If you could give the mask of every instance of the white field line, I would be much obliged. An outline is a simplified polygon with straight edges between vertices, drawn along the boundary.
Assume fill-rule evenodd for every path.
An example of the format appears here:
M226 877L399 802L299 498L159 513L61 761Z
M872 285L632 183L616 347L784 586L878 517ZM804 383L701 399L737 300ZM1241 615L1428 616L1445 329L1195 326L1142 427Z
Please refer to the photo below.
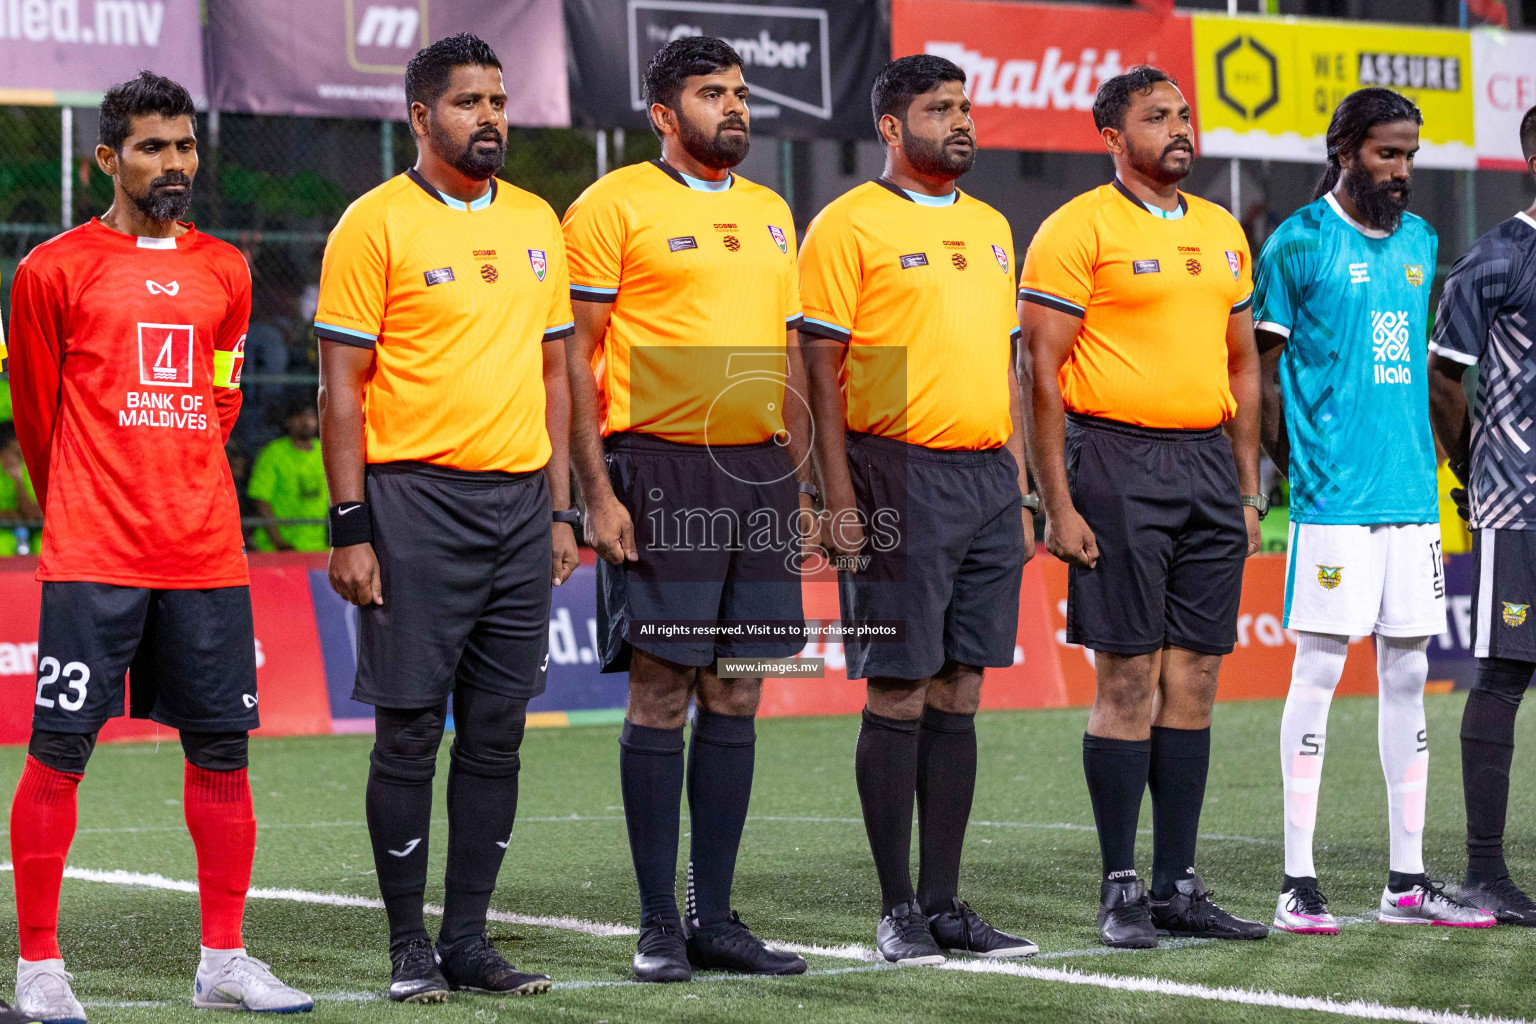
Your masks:
M969 827L1084 832L1096 832L1095 826L1070 823L1020 822L974 820L969 822ZM747 818L748 822L863 825L862 818L843 817L786 816L754 815ZM109 834L140 834L185 831L185 825L166 826L90 827L76 829L76 835ZM585 815L572 814L561 816L520 816L517 820L522 823L567 823L623 821L623 815ZM364 820L302 823L259 823L259 829L263 831L273 830L366 827ZM1254 845L1281 845L1276 839L1217 833L1200 833L1199 839L1214 841L1228 841ZM446 826L446 819L433 819L433 826ZM1151 829L1140 829L1138 834L1151 835ZM0 835L10 834L8 828L0 827Z
M1330 998L1292 995L1267 991L1176 982L1154 977L1116 976L993 960L955 959L937 969L1016 977L1032 980L1279 1009L1327 1013L1350 1018L1420 1024L1534 1024L1522 1019L1390 1006L1367 1000L1338 1002ZM190 893L198 891L195 882L136 872L65 868L65 878ZM491 921L569 930L597 936L634 935L638 930L628 926L584 921L575 918L520 915L491 911ZM332 906L382 909L382 900L288 889L251 889L250 898L282 900ZM826 947L774 942L778 948L827 957L867 961L863 966L807 973L813 975L894 969L878 963L875 951L859 946ZM617 987L640 984L636 982L575 981L557 984L557 988ZM1054 958L1136 952L1095 949L1044 954ZM352 1001L371 998L368 993L338 993L329 998ZM709 980L748 980L731 975L710 976ZM440 915L443 908L429 905L423 909L429 914ZM1161 943L1158 948L1173 948L1184 943L1173 940ZM0 872L13 871L13 864L0 862ZM145 1005L127 1002L123 1007Z

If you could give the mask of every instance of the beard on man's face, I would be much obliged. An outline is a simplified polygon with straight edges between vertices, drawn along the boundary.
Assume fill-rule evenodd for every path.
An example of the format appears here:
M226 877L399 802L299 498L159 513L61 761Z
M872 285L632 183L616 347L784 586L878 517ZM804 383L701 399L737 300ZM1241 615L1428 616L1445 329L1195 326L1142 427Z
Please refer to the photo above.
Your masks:
M461 149L450 136L435 125L429 127L429 137L436 154L461 174L473 181L485 181L494 176L504 163L507 145L506 139L500 131L489 125L474 131ZM482 149L478 144L483 142L492 142L496 145L491 149Z
M1345 191L1368 224L1390 233L1399 226L1403 213L1407 210L1411 196L1411 182L1406 179L1389 178L1381 182L1374 181L1364 169L1358 167L1343 173Z
M1154 157L1147 151L1129 147L1127 153L1132 168L1148 179L1166 185L1175 184L1187 177L1192 168L1194 151L1191 141L1182 138L1171 141ZM1188 154L1188 159L1179 162L1175 156L1180 153Z
M745 119L734 115L719 122L712 133L699 127L681 113L678 118L679 141L690 157L712 170L726 170L737 166L747 155L750 145L750 129ZM739 133L726 131L738 128Z
M903 150L909 163L916 172L927 176L957 178L968 172L973 167L976 151L974 138L969 132L956 131L936 143L905 130L902 136ZM951 150L951 145L962 142L971 143L968 147Z
M146 218L159 222L179 221L186 213L192 201L192 178L181 172L170 172L152 180L144 194L137 196L130 194L131 199ZM180 191L174 190L176 186L184 186Z

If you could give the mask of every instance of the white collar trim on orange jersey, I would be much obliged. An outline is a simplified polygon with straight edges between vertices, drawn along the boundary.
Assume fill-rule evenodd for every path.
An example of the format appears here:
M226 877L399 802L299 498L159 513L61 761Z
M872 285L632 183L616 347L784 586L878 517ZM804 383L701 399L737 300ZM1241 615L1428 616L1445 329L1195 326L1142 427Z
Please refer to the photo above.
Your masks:
M136 236L136 244L138 248L162 250L176 250L178 240L174 237L161 238L144 236Z

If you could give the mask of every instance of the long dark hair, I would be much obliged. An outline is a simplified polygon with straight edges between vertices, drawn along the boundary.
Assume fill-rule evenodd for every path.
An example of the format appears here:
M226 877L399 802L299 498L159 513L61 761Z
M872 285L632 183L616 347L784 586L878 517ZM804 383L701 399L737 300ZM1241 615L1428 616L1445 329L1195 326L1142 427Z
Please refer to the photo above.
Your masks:
M1328 164L1314 191L1314 200L1331 191L1337 183L1342 173L1341 155L1355 157L1372 129L1378 125L1402 121L1411 121L1418 125L1423 125L1423 117L1418 107L1406 97L1389 89L1372 87L1356 90L1339 103L1332 116L1326 138Z

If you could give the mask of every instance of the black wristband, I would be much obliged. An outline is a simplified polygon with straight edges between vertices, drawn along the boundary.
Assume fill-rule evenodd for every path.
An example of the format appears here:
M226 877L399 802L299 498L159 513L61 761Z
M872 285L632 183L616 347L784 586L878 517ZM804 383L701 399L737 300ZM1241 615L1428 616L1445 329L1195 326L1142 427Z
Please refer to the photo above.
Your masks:
M339 502L328 510L331 547L343 547L372 542L373 537L370 509L366 502Z
M581 518L579 510L574 509L553 510L553 522L558 523L563 523L575 527L580 525Z

